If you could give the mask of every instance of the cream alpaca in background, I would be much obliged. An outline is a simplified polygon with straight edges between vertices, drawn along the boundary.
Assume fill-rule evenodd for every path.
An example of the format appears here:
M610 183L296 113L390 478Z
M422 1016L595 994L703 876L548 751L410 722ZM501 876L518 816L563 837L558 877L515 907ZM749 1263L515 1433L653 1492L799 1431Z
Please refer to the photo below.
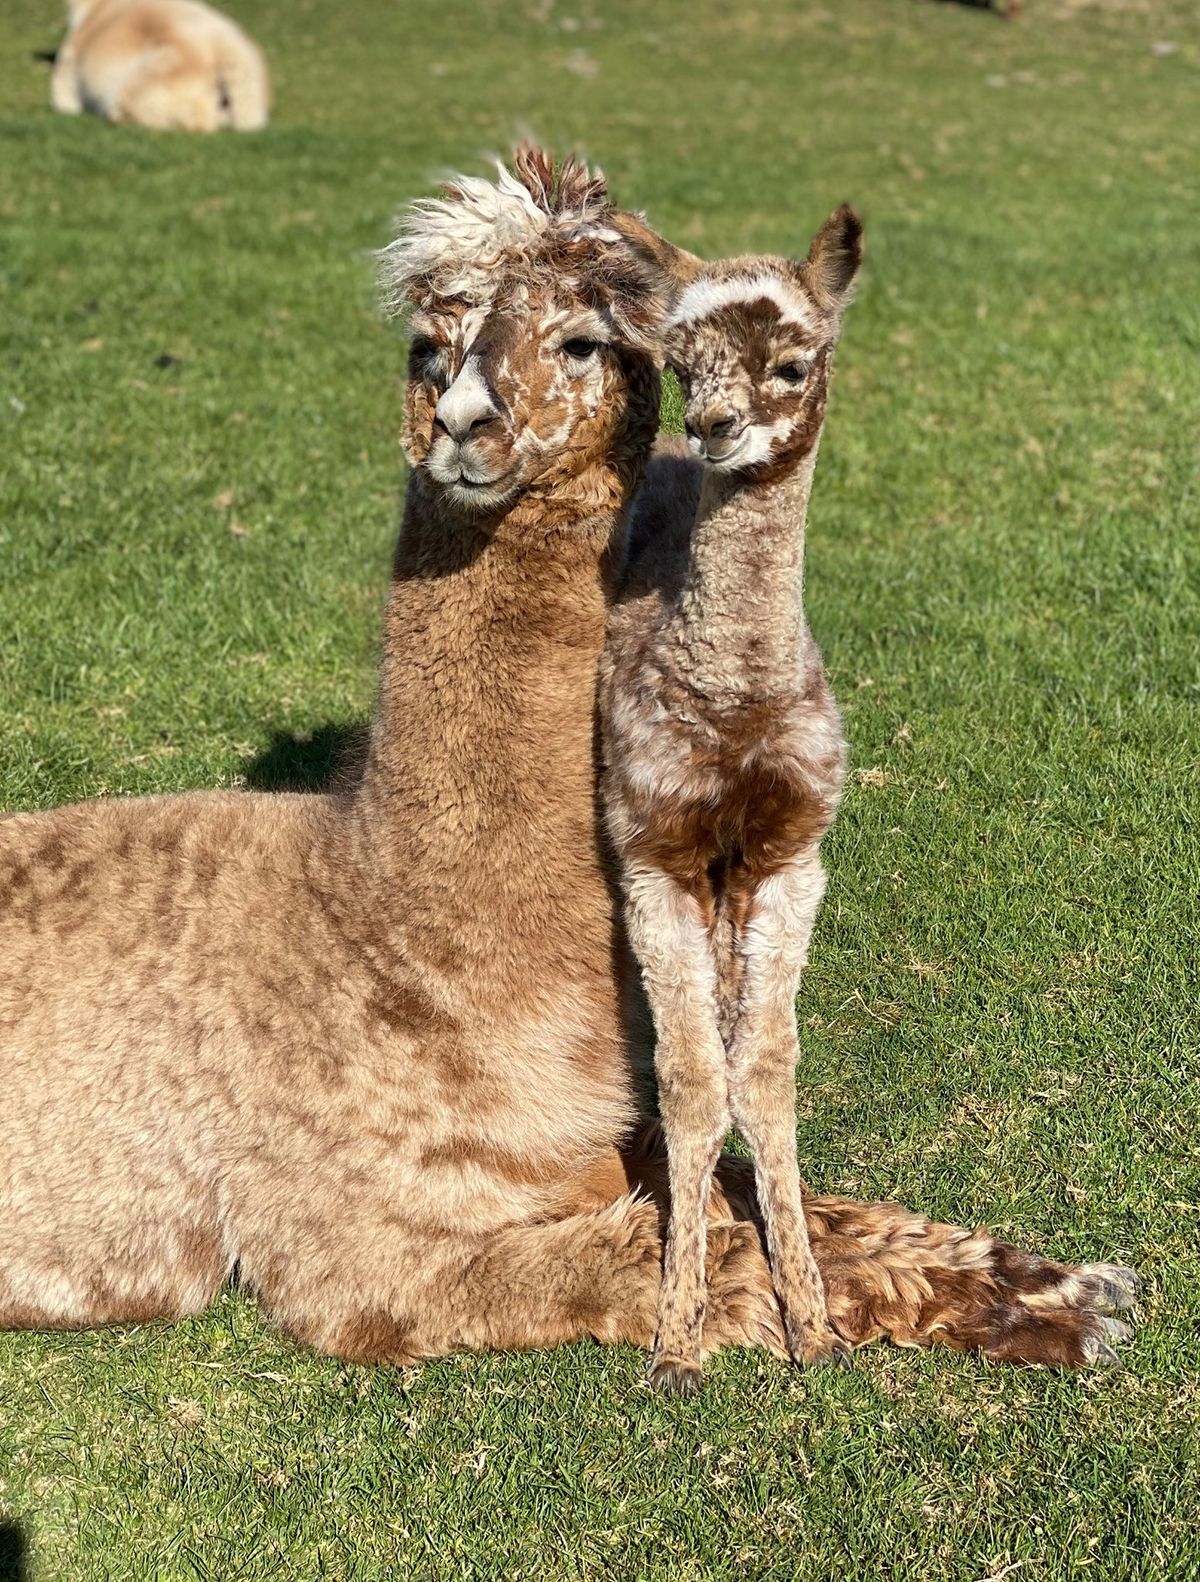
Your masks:
M89 111L114 122L131 123L159 130L214 131L225 128L256 131L267 125L271 87L265 59L256 44L230 19L198 0L69 0L67 36L57 56L51 82L52 108L67 115Z

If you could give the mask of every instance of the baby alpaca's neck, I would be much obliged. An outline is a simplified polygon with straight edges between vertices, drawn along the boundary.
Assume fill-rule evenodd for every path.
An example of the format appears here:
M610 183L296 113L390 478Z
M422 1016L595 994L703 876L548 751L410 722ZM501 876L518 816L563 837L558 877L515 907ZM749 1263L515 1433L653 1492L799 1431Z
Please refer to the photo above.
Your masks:
M804 659L806 632L803 604L803 559L806 516L817 452L815 443L806 456L783 476L766 484L707 469L691 540L689 569L680 605L688 678L697 691L714 701L736 703L791 691L797 686Z

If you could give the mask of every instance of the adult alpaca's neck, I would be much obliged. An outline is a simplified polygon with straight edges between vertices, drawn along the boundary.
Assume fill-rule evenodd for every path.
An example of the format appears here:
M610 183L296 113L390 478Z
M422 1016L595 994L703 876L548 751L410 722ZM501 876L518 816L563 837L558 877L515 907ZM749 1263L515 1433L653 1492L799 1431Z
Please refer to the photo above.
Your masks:
M536 954L539 933L560 933L564 914L583 933L578 946L606 955L604 941L588 937L607 920L595 831L594 688L605 625L608 569L625 504L625 489L611 490L598 507L556 511L553 527L538 529L546 514L523 498L511 511L483 522L456 511L416 474L410 484L385 618L381 688L356 814L381 906L394 917L409 950L488 976L510 955L528 963Z
M795 466L769 482L707 468L691 538L688 568L679 608L683 654L692 686L707 699L733 704L793 689L807 638L803 601L803 566L806 519L817 453L816 443Z

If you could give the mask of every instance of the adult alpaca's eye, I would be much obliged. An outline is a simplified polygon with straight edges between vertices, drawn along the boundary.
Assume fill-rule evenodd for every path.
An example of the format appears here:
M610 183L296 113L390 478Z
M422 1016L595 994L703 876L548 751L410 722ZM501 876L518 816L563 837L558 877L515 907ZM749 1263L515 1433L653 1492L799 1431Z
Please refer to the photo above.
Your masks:
M427 337L417 337L412 342L410 348L410 360L414 366L424 365L433 362L439 356L440 348L435 341Z
M804 382L808 375L808 365L801 363L793 362L780 365L774 371L775 376L790 385L799 386Z
M592 356L599 348L599 342L581 337L576 337L564 342L561 348L567 355L576 360L583 361Z

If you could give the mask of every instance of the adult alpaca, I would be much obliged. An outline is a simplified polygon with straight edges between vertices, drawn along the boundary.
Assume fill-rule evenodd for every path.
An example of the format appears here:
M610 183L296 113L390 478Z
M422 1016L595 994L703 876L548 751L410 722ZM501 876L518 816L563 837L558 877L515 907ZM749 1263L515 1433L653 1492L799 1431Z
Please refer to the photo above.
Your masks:
M607 204L602 183L529 154L496 183L458 181L440 202L417 206L386 263L394 294L417 308L406 416L413 469L387 610L380 700L362 784L323 798L222 794L86 804L0 821L0 1035L7 1102L0 1113L0 1324L46 1328L179 1315L201 1309L234 1271L296 1338L350 1359L403 1362L464 1346L535 1347L588 1335L650 1344L662 1257L656 1204L629 1194L626 1174L653 1187L659 1160L619 1154L634 1116L612 905L595 825L594 690L617 542L657 424L657 336L669 294L659 246ZM947 1327L960 1344L976 1344L1005 1277L990 1243L894 1210L823 1200L812 1209L814 1249L825 1280L854 1292L856 1338ZM782 1333L742 1174L729 1164L712 1204L726 1222L709 1234L708 1344L761 1340L781 1350Z
M380 700L363 779L353 791L320 797L217 794L84 804L0 821L0 1028L7 1094L0 1126L0 1323L41 1328L177 1315L201 1309L234 1271L296 1338L347 1358L404 1362L463 1346L536 1347L583 1335L649 1340L661 1252L655 1204L627 1192L616 1153L636 1114L614 967L614 924L595 823L594 693L614 548L658 422L657 338L669 284L646 248L614 231L602 184L574 163L557 172L529 156L519 180L461 181L440 201L417 206L385 261L390 286L417 308L406 411L411 477L386 618ZM774 1322L769 1280L744 1225L715 1274L716 1339L751 1340Z

